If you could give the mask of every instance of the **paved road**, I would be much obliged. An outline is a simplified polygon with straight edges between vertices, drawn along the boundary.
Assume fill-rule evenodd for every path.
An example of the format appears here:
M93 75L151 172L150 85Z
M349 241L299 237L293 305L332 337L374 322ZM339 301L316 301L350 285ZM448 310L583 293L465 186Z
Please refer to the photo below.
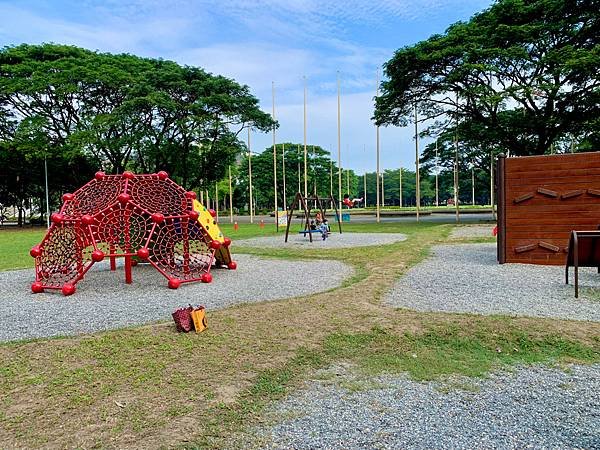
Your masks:
M460 223L469 223L488 222L494 220L491 213L475 213L471 214L461 214L460 219ZM447 223L456 223L456 218L455 214L431 214L427 215L421 215L420 220L424 222ZM416 221L416 216L385 216L381 218L381 222L412 222ZM376 223L376 218L374 214L372 215L359 215L351 217L351 223ZM254 222L257 223L263 220L267 223L273 223L274 218L266 215L254 216ZM250 223L249 216L234 216L234 221L241 223ZM220 223L229 223L229 216L220 216Z
M460 219L460 223L474 223L495 221L491 213L472 213L470 214L461 214ZM420 220L424 222L445 223L456 223L456 218L455 214L428 214L420 216ZM393 222L415 222L417 217L413 216L382 216L380 221L384 223ZM361 215L351 216L351 223L375 223L376 219L375 214L371 215ZM266 215L254 216L254 223L258 223L264 219L265 224L274 223L274 218ZM240 216L234 215L233 220L239 223L250 223L250 216ZM229 215L221 215L219 217L219 223L226 224L230 222ZM15 224L11 223L4 223L5 228L15 228ZM32 227L26 224L27 229Z

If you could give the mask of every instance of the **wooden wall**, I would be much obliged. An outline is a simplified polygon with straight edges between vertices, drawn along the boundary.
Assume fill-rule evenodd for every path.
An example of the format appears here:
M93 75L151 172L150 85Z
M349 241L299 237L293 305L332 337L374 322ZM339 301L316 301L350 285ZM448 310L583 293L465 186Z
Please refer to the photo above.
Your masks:
M498 219L498 259L500 263L524 263L558 265L565 265L566 251L571 230L596 230L600 224L600 152L558 155L506 158L502 156L498 159L497 171Z

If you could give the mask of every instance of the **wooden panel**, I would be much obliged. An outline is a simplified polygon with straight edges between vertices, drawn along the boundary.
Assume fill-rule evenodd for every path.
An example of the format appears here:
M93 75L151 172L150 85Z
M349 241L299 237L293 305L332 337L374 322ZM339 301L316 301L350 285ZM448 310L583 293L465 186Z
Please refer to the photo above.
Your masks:
M562 169L553 171L554 176L552 180L552 183L562 184L574 178L583 177L600 177L600 168L586 168L584 169ZM542 172L519 172L521 173L513 172L507 174L507 179L517 185L519 184L521 180L527 180L540 183L547 182L549 178L545 175L546 171Z
M504 261L537 264L564 264L566 256L564 250L567 246L571 230L596 230L600 224L600 152L511 158L501 158L503 164L498 166L498 171L502 167L503 173L498 175L499 210L503 222L499 224L498 255L503 254Z

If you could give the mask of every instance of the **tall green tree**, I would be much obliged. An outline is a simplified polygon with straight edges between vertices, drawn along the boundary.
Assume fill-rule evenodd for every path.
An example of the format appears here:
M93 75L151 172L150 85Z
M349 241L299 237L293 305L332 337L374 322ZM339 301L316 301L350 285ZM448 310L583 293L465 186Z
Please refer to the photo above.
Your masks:
M266 132L276 125L266 113L260 111L257 99L250 94L249 88L224 77L212 75L199 68L181 66L173 62L127 55L116 55L94 52L72 46L45 44L7 47L0 51L0 138L6 143L29 136L30 144L42 152L71 156L84 155L108 172L117 173L127 169L149 172L168 170L173 178L189 188L204 188L224 177L227 169L244 146L237 136L245 126Z
M443 35L435 35L415 45L402 48L384 66L387 80L382 83L382 95L376 99L375 121L381 125L406 125L412 118L415 104L423 117L436 121L429 129L430 134L439 134L449 121L468 124L469 134L466 138L486 149L497 148L515 155L542 154L573 139L593 141L599 132L597 127L600 108L600 78L596 75L600 64L600 0L499 0L488 9L476 15L470 21L453 24Z
M278 206L282 208L284 204L289 206L297 192L304 193L304 151L303 144L286 142L276 144L277 152L277 176ZM307 145L307 187L309 196L315 192L321 197L328 197L333 183L333 195L337 200L338 192L338 167L331 159L329 152L317 145ZM252 156L253 195L258 206L262 208L272 208L274 204L273 146L265 149L262 153ZM248 157L246 152L238 167L238 178L235 197L237 207L244 207L249 203ZM358 179L351 169L349 173L351 193L357 192ZM282 150L285 145L286 200L284 203L283 182L283 163ZM347 181L347 174L344 168L342 175L342 192L346 193Z

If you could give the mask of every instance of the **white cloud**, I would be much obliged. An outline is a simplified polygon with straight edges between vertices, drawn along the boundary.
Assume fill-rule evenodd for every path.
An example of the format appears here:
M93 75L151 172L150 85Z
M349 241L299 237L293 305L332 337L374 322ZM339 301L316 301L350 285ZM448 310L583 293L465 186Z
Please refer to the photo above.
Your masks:
M0 26L0 45L13 45L23 43L32 43L51 42L81 46L90 49L117 53L130 52L145 55L157 55L157 52L164 51L180 43L181 30L189 26L185 19L179 18L164 19L157 17L143 21L131 22L119 17L111 17L93 24L76 22L60 19L45 17L24 9L0 3L0 17L7 18Z

